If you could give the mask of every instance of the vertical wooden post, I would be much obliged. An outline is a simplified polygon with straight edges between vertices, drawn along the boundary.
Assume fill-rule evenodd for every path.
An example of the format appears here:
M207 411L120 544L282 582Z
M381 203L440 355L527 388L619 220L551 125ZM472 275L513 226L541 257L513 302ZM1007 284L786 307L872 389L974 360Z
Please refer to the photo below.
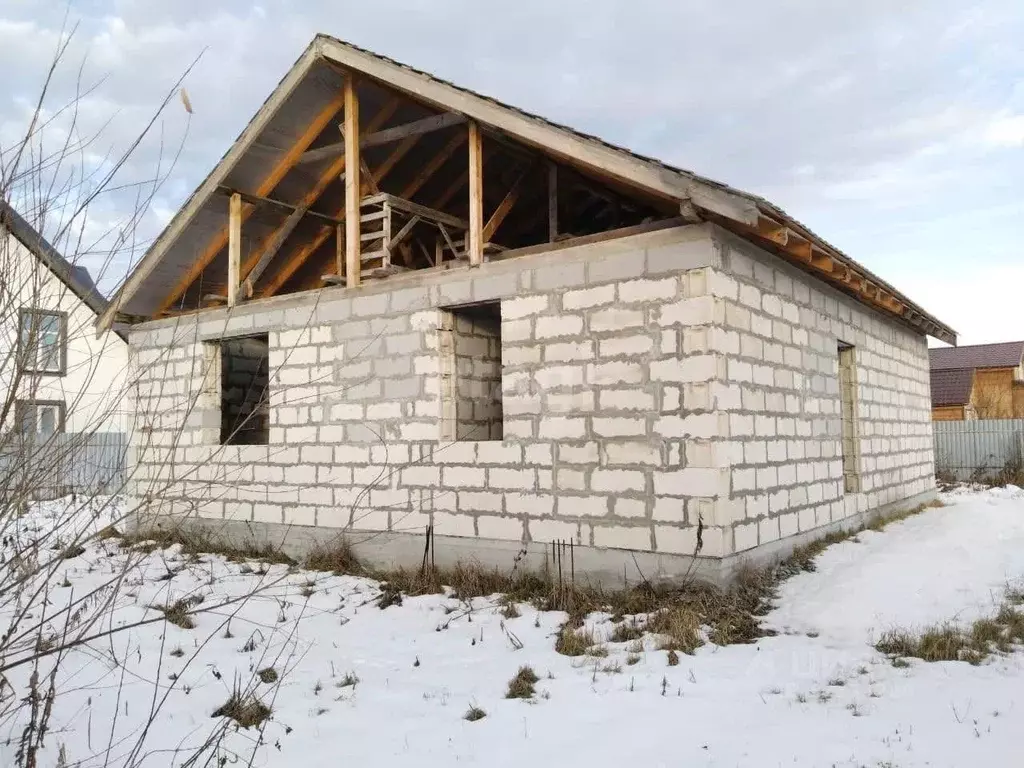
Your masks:
M443 243L441 237L437 236L435 239L434 262L434 267L439 269L442 265L443 259Z
M474 121L469 121L469 230L467 234L467 251L471 265L480 265L483 260L483 214L482 145L481 136L478 124Z
M241 266L241 237L242 215L242 201L240 193L235 193L230 196L229 209L228 277L227 298L228 306L235 306L239 297Z
M346 286L352 287L360 284L361 271L360 172L359 137L359 117L358 100L354 78L351 74L347 74L344 81L344 133L345 155L345 222Z
M548 169L548 208L549 242L555 242L558 235L558 191L557 186L558 180L557 165L554 163L550 163Z
M389 203L385 201L383 205L382 232L382 239L381 243L382 255L382 266L386 271L391 265L391 207Z
M340 276L345 275L344 227L340 224L336 224L335 258L336 264L336 273Z

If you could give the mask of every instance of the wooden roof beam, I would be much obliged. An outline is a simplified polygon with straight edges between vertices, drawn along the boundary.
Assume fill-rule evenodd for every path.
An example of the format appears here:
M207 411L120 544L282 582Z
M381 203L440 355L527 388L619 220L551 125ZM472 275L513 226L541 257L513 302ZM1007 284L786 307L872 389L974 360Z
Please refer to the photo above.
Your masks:
M453 113L445 113L367 134L360 141L360 150L401 140L414 136L418 136L464 123L467 119L461 115ZM298 163L305 164L339 156L344 153L344 141L327 145L305 152Z
M484 226L482 234L483 242L489 242L519 199L523 183L533 167L532 165L523 169Z

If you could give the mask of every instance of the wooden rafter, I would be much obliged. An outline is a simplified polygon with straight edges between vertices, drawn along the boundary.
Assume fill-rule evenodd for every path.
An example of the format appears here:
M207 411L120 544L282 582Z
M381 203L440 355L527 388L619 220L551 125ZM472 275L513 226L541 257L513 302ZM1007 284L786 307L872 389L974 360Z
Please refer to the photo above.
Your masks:
M447 113L426 118L401 125L367 134L360 140L360 148L364 149L401 140L413 136L417 136L461 124L467 121L463 116L452 113ZM339 142L305 152L301 158L300 163L316 162L325 159L336 157L344 153L344 142Z
M340 174L345 168L345 157L341 156L321 175L313 189L304 197L300 204L307 208L317 201L330 184L334 183ZM259 295L272 295L294 273L309 254L301 245L290 257L271 283L273 290L261 291ZM389 120L401 103L397 96L385 103L368 124L367 128L371 130ZM342 207L331 219L335 221L340 221L345 213ZM276 233L272 233L270 237L265 241L265 245L269 245ZM247 274L245 267L242 274Z
M285 221L273 234L265 244L259 259L245 277L246 296L252 298L254 291L254 287L257 282L285 242L297 226L307 211L303 206L294 209Z
M469 228L467 234L467 250L470 264L475 266L483 263L483 181L482 138L479 125L473 120L469 125L468 143L469 147Z
M466 132L459 131L438 154L433 157L403 189L399 196L410 201L423 185L429 180L466 140ZM440 207L435 204L435 208Z
M533 166L529 166L520 173L499 205L483 227L482 236L484 243L489 242L519 199L523 183Z
M257 187L256 194L260 196L269 195L277 185L295 165L301 156L343 107L343 97L339 94L312 120L307 128L283 157ZM202 273L225 246L228 239L227 226L215 236L196 261L172 290L168 297L160 307L158 313L168 310ZM255 209L251 204L243 207L241 216L243 223Z

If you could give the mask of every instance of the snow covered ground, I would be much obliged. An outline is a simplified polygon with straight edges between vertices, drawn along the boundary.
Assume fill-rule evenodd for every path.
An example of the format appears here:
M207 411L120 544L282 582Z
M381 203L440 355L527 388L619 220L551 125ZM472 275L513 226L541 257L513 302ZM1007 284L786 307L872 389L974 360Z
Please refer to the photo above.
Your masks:
M554 764L600 766L998 766L1019 764L1024 743L1024 653L992 657L981 665L918 662L897 669L871 645L885 628L970 619L992 612L1007 584L1024 578L1024 490L957 490L945 496L947 505L831 547L817 559L817 570L785 581L776 608L764 621L780 633L748 646L704 646L672 667L650 637L638 663L627 664L627 643L607 643L607 658L565 657L554 652L554 637L565 614L541 613L523 604L520 618L502 619L496 600L474 600L471 612L455 599L426 595L383 610L373 603L378 587L370 580L229 562L212 555L191 563L175 549L153 552L132 565L115 599L114 626L160 617L150 606L202 594L202 609L192 630L155 621L73 650L59 667L57 697L41 765L57 766L62 745L67 765L103 765L109 744L114 766L131 755L151 710L161 707L135 762L147 766L179 765L221 720L210 715L227 700L236 681L253 685L273 712L259 745L257 729L229 729L222 747L257 766L525 766ZM82 555L65 561L52 587L47 615L119 573L127 556L115 541L90 543ZM521 665L530 665L541 678L532 701L504 699L507 683ZM0 729L0 764L11 764L22 723L16 717ZM254 673L270 666L282 674L278 684L252 683ZM600 638L612 628L606 616L587 620ZM462 718L471 704L487 712L475 723ZM15 687L28 676L23 667L8 674Z

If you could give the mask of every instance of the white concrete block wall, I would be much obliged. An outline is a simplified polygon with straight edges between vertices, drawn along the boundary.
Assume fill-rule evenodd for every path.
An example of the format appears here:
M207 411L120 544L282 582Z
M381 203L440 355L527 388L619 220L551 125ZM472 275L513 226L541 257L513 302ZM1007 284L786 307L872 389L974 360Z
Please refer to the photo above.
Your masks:
M133 352L145 370L137 406L147 425L137 438L137 494L153 496L164 511L257 522L419 533L431 521L438 535L541 541L570 537L580 544L689 554L694 551L697 508L689 502L728 492L723 470L701 470L687 444L694 437L713 442L718 428L707 383L725 371L703 351L684 352L695 326L697 350L713 317L705 272L717 255L707 227L687 227L468 268L418 274L350 291L331 289L138 326L132 333ZM441 308L494 299L501 302L504 440L448 442L440 439L441 406L439 333ZM271 381L268 446L220 446L216 339L263 332L269 333Z
M439 535L542 542L571 538L579 544L692 555L702 521L703 556L722 557L924 490L932 483L925 341L708 225L682 228L441 272L426 271L351 290L332 288L140 325L132 333L133 352L144 370L137 407L147 429L137 432L137 492L166 512L269 523L418 533L431 522ZM503 440L442 442L440 308L484 301L501 301ZM270 443L265 446L218 446L219 391L210 340L265 331L270 336ZM844 499L839 444L836 337L858 346L863 493Z
M737 553L923 493L934 487L928 355L924 337L739 239L718 230L715 237L722 267L708 271L714 302L724 305L724 322L713 333L712 348L726 358L726 375L718 385L723 395L715 403L729 427L720 446L729 454L730 492L716 504L715 521L731 551ZM844 492L837 348L841 341L855 346L861 493Z

